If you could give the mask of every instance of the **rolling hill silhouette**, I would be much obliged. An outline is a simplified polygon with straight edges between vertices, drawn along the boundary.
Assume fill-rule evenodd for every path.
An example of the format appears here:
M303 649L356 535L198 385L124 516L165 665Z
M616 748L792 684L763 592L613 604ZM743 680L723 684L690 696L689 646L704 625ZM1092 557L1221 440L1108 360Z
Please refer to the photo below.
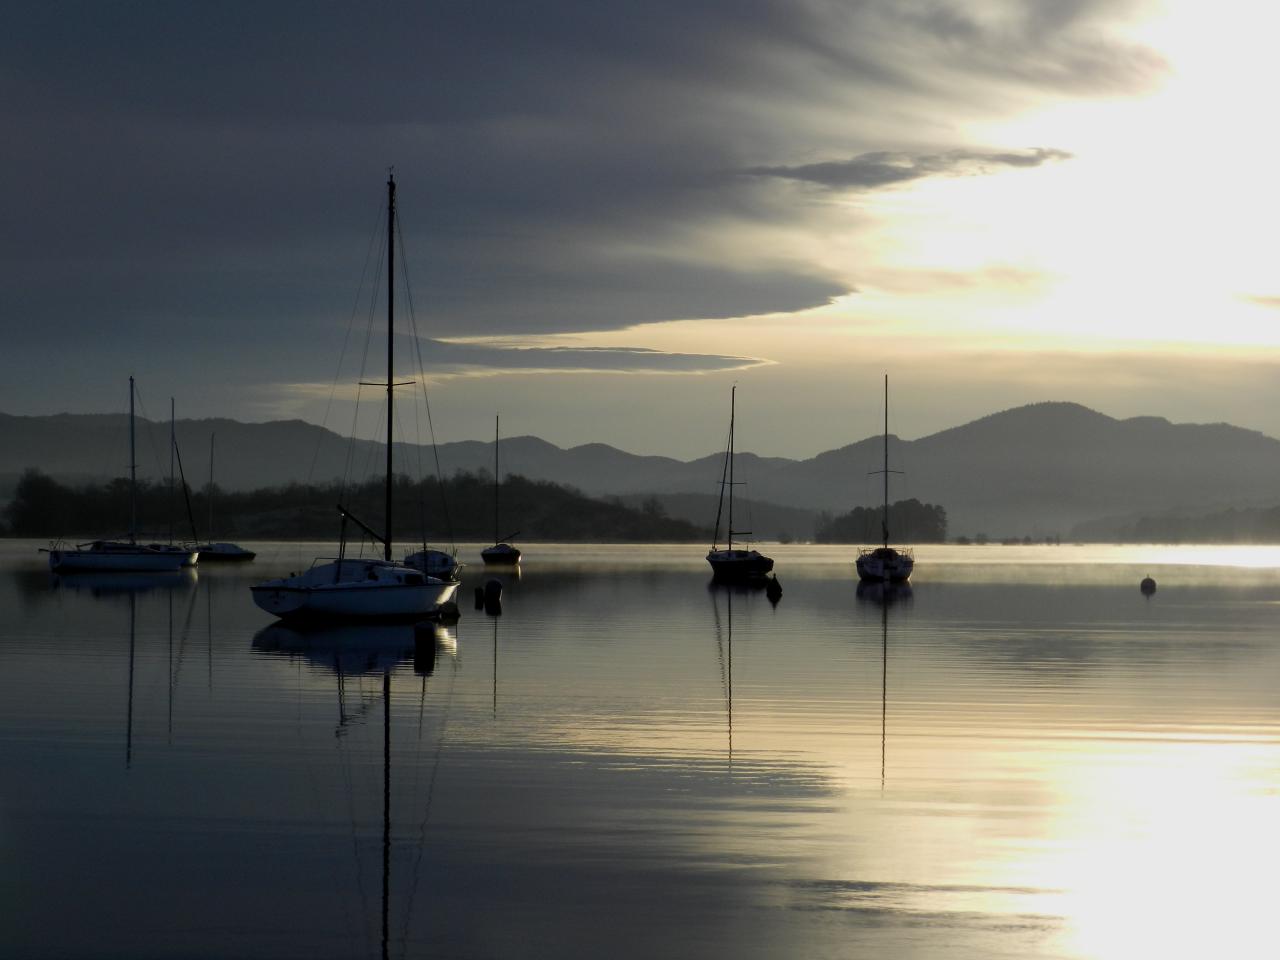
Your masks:
M946 507L952 535L1068 535L1076 523L1143 512L1274 505L1280 501L1280 440L1226 424L1176 424L1151 416L1118 420L1071 402L1044 402L1003 411L913 441L890 441L890 466L906 472L892 479L891 498L913 497ZM209 434L217 431L217 483L231 489L333 479L348 471L358 479L378 470L378 444L357 440L348 452L348 440L331 431L297 420L255 424L214 419L177 421L177 434L188 481L197 487L207 480ZM715 496L720 476L721 452L690 461L630 454L599 442L564 449L532 436L502 440L502 471L568 484L594 496L649 494ZM880 501L879 479L868 477L881 463L881 437L863 439L803 460L740 454L736 473L747 481L742 497L799 511L842 511ZM31 466L62 478L106 478L127 473L127 421L124 415L0 416L0 474L14 475ZM139 462L142 473L158 478L168 469L167 423L139 422ZM439 445L443 472L491 470L492 442L465 441ZM432 449L398 444L397 461L409 473L434 471ZM703 497L668 497L674 516L686 515Z

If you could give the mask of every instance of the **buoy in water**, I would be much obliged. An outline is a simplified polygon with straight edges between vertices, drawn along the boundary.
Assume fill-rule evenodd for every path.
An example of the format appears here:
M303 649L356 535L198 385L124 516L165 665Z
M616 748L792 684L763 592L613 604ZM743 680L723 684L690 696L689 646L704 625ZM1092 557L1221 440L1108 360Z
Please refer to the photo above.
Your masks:
M500 601L503 589L503 585L501 581L497 579L488 579L484 585L483 590L484 601L487 603Z
M451 623L456 623L460 618L460 610L455 601L446 601L438 605L436 612L436 617L440 622Z
M476 586L474 590L474 603L475 609L483 609L485 602L485 589L481 586Z
M1156 581L1148 575L1140 582L1140 590L1143 595L1149 596L1155 593L1157 588Z
M767 580L765 587L765 592L767 597L772 603L776 604L782 596L782 588L775 574Z

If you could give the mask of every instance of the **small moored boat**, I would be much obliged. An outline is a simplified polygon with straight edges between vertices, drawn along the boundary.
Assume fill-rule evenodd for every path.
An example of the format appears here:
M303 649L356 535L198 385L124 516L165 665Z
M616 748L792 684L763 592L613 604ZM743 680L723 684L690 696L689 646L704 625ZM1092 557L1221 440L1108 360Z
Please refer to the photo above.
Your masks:
M264 581L251 587L255 604L280 618L304 619L309 618L375 620L422 619L455 594L458 584L456 580L445 581L407 565L392 561L393 497L394 357L394 254L396 239L395 180L388 176L387 255L387 375L386 448L384 533L379 534L339 504L338 510L342 518L338 558L319 558L307 572ZM366 535L383 546L383 559L346 558L347 520L356 524Z
M910 578L914 568L914 556L909 548L895 548L890 546L888 477L890 473L888 462L888 378L886 373L884 384L884 464L881 472L884 478L884 488L882 527L883 542L881 546L862 548L856 560L856 569L860 580L865 582L904 583Z
M165 572L193 566L198 562L199 550L177 545L137 543L137 503L135 421L134 407L135 387L132 375L129 379L130 399L129 423L130 457L130 529L126 540L95 540L68 547L62 546L59 541L43 551L48 553L51 571L59 573L72 572Z
M731 412L729 436L720 486L720 497L712 546L706 557L713 571L714 579L727 582L758 581L763 584L765 576L773 569L774 560L753 549L734 548L733 541L735 535L749 535L751 531L734 531L733 526L734 449L736 385L731 392ZM727 544L725 549L718 549L720 522L728 488Z

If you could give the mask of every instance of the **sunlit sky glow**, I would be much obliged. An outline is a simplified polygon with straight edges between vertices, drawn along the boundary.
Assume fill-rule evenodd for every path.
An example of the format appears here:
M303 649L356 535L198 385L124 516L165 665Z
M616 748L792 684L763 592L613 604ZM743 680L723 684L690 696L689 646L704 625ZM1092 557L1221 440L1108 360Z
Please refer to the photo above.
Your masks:
M708 2L615 14L564 1L532 13L486 5L359 24L348 11L281 5L246 37L231 9L64 6L23 13L3 44L9 127L22 132L1 164L10 222L0 318L12 347L0 362L0 410L11 413L117 410L128 373L191 416L322 419L388 164L397 164L413 288L442 440L483 436L496 406L507 407L512 432L692 457L716 448L728 383L738 381L745 408L743 446L765 454L810 455L875 432L878 376L887 370L895 382L894 431L913 438L1004 408L1047 399L1075 400L1112 415L1233 422L1280 436L1276 362L1280 349L1280 285L1274 270L1276 130L1268 104L1280 70L1270 49L1280 15L1256 3L871 3L847 8L757 0L743 10Z

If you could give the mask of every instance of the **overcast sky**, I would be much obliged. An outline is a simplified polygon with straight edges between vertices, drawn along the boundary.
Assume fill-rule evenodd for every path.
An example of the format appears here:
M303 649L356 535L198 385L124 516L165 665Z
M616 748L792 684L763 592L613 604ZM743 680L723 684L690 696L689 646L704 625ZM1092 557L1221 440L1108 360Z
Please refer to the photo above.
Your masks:
M1113 415L1233 422L1279 435L1280 276L1274 268L1274 20L1266 5L1057 0L803 2L799 0L520 3L349 4L33 3L9 7L0 40L2 238L0 412L120 411L133 372L153 416L175 395L180 416L300 417L347 430L370 308L357 294L375 262L388 166L395 172L411 297L440 440L487 436L499 410L507 428L565 445L601 440L632 451L694 456L720 447L731 382L739 383L741 449L805 456L873 434L880 423L880 376L892 377L894 431L912 438L1003 408L1046 399L1076 400ZM399 376L418 376L406 332Z

